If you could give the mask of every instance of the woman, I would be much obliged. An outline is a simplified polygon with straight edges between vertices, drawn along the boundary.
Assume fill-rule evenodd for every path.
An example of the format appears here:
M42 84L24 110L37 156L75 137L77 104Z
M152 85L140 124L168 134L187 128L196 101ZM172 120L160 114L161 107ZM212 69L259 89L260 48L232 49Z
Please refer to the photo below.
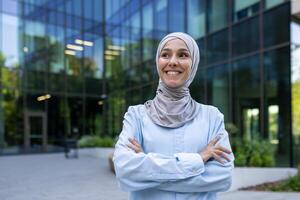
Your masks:
M117 178L122 189L130 192L129 200L178 200L182 199L195 200L212 200L217 199L216 192L228 190L231 184L231 175L234 160L227 133L224 127L223 115L214 107L198 103L191 98L188 88L196 73L200 57L198 47L194 39L185 33L176 32L165 36L161 41L158 47L156 57L157 68L160 79L155 98L142 105L130 106L124 117L123 128L116 145L113 159Z

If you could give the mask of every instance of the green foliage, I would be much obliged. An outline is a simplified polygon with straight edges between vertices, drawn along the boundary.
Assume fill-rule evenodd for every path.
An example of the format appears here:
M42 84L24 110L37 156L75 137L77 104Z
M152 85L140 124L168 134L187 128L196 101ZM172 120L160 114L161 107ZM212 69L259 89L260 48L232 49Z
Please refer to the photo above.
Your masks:
M243 166L264 167L269 167L274 166L274 149L272 145L266 140L264 140L257 138L258 139L244 140L239 138L235 138L233 139L232 140L232 145L233 151L235 155L235 165L238 166Z
M298 168L298 172L295 177L290 177L289 179L282 181L278 184L270 188L269 189L273 191L285 191L296 192L300 192L300 168Z
M258 137L250 139L242 138L238 136L239 130L233 123L227 123L226 122L225 127L229 134L231 143L235 158L235 165L237 166L241 166L264 167L269 167L274 166L275 162L274 159L275 155L274 154L275 150L271 143L267 140L262 139Z
M78 142L79 147L86 147L90 148L95 147L113 147L114 145L114 140L112 138L108 137L104 137L104 138L97 136L83 136Z

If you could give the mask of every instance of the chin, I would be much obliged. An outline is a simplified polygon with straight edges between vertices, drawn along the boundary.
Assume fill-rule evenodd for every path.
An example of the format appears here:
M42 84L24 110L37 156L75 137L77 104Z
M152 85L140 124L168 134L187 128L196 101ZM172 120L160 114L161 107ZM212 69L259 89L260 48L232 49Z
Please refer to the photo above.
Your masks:
M175 82L165 82L166 85L171 88L177 88L181 86L182 84Z

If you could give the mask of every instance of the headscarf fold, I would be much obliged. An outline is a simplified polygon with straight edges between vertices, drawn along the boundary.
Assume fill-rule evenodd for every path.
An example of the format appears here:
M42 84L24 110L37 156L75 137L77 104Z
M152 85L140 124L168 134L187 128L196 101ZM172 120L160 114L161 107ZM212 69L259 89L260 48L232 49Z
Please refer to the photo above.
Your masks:
M183 85L177 88L169 88L160 78L155 98L144 103L148 114L152 121L156 124L164 127L173 128L181 127L186 123L196 117L198 111L197 102L193 100L191 96L188 88L195 76L198 66L200 58L199 48L197 44L193 38L187 34L179 32L175 32L165 36L160 42L157 50L156 57L156 64L158 72L159 72L158 60L160 56L160 54L166 43L173 39L177 38L183 41L186 45L188 49L191 56L192 61L191 70L188 78Z

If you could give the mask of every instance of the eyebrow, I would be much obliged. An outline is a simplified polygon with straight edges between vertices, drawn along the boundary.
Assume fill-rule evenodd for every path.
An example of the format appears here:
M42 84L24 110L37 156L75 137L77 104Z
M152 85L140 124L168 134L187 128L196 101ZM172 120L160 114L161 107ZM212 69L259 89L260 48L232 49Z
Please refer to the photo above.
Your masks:
M184 51L189 53L189 51L187 49L183 48L177 50L180 51ZM161 50L163 51L173 51L169 48L165 48L163 49Z

